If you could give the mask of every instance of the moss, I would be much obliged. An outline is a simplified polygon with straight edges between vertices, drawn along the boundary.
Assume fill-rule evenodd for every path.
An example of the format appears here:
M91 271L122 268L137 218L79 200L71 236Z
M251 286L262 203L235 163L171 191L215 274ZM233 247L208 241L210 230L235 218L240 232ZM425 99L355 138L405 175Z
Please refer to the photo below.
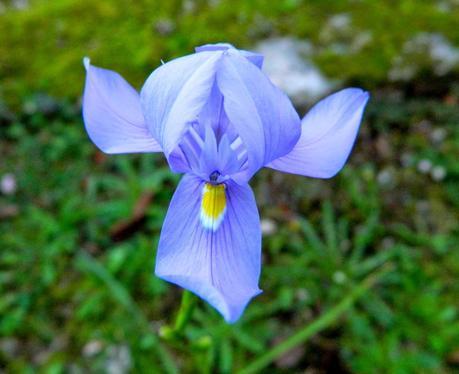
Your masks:
M310 40L315 47L315 60L324 73L334 78L363 82L370 88L385 82L396 57L400 55L405 43L420 32L443 34L454 45L459 43L459 29L454 25L459 13L456 6L445 12L434 1L418 2L404 0L397 2L383 2L363 1L346 4L338 1L315 2L301 1L214 1L177 1L159 2L155 0L131 1L110 1L68 0L52 1L34 0L27 8L19 10L8 7L0 16L0 73L2 84L0 93L7 102L18 103L31 92L42 91L55 95L76 98L81 93L83 81L82 57L89 55L95 64L119 71L138 88L146 77L160 62L192 51L194 46L210 42L227 41L241 47L251 48L258 40L269 36L288 35ZM348 30L330 27L330 19L338 14L346 14L350 20ZM362 44L356 39L363 34L368 40ZM347 51L344 55L334 47L338 44ZM169 22L169 29L160 28L163 21Z

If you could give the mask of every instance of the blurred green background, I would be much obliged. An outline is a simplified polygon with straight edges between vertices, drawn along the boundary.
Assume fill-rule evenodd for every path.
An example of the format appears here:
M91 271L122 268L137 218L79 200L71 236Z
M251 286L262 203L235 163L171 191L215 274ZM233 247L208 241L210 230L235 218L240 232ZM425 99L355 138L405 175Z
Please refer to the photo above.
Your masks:
M0 3L0 372L23 373L145 372L234 373L333 307L365 277L384 265L391 269L342 316L306 342L285 353L263 370L267 373L459 373L459 104L459 4L457 0L429 1L332 1L281 0L277 1L164 1L14 0ZM371 91L372 96L356 146L346 167L334 180L315 180L263 170L252 181L262 218L263 246L262 295L254 299L237 325L227 325L212 308L200 300L182 339L173 343L158 337L159 328L171 322L180 302L181 290L152 276L160 227L179 176L171 174L161 155L103 155L89 141L81 121L80 98L84 82L83 56L90 56L93 64L118 71L137 88L160 62L191 52L196 45L219 41L229 42L241 48L262 50L266 55L266 72L291 95L302 115L313 101L338 88L354 84Z

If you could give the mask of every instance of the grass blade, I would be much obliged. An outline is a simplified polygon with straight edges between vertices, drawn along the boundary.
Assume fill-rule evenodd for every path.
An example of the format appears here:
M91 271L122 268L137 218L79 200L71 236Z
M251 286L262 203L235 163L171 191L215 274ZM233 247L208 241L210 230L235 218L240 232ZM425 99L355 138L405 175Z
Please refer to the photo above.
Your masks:
M301 330L256 359L250 364L239 372L239 374L246 374L255 373L266 367L277 358L294 347L306 341L314 335L332 324L345 312L354 304L357 299L365 294L377 281L384 274L391 268L388 266L384 266L366 278L349 293L344 299L331 309L326 312L316 320L302 328Z

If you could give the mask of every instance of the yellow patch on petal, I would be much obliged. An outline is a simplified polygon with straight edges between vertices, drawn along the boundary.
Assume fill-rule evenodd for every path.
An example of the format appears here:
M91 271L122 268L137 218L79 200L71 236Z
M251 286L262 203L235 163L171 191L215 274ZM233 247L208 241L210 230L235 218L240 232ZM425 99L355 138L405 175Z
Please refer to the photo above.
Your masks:
M226 191L225 193L226 186L223 184L214 185L209 183L205 183L202 193L201 211L200 216L201 222L204 227L209 230L216 231L222 222L226 211Z

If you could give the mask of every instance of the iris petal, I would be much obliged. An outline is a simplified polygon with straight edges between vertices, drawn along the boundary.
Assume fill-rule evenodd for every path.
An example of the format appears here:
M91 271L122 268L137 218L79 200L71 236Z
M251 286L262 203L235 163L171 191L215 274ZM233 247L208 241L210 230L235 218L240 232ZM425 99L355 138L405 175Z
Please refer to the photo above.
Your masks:
M197 47L195 49L196 52L211 51L225 50L232 49L236 49L231 44L227 43L217 43L215 44L208 44ZM249 51L243 50L238 50L240 54L260 69L262 68L263 61L264 59L263 55Z
M148 78L141 91L141 104L149 129L161 145L167 158L174 149L189 125L197 120L199 115L209 98L215 78L217 64L222 52L202 52L173 60L157 68Z
M297 142L301 132L300 120L288 97L274 86L262 72L240 55L238 51L230 49L223 54L217 74L217 83L224 98L224 105L225 111L230 121L241 138L248 152L248 164L247 179L251 177L258 169L275 159L288 153Z
M356 138L366 104L369 98L369 93L357 88L348 88L327 97L314 106L303 119L301 136L298 142L290 153L272 162L266 166L285 172L297 174L318 178L331 178L342 169L351 151Z
M107 153L161 152L161 147L148 130L140 106L139 94L121 76L115 72L90 65L89 59L84 60L87 73L83 101L83 114L85 126L89 136L96 146Z
M258 213L253 193L248 185L240 186L228 181L225 190L225 211L222 221L215 230L204 227L201 220L202 194L205 183L193 176L187 174L181 181L172 200L162 229L156 261L155 274L163 279L176 284L195 293L208 302L222 314L227 322L235 322L241 315L250 299L261 292L258 287L261 257L261 233Z

